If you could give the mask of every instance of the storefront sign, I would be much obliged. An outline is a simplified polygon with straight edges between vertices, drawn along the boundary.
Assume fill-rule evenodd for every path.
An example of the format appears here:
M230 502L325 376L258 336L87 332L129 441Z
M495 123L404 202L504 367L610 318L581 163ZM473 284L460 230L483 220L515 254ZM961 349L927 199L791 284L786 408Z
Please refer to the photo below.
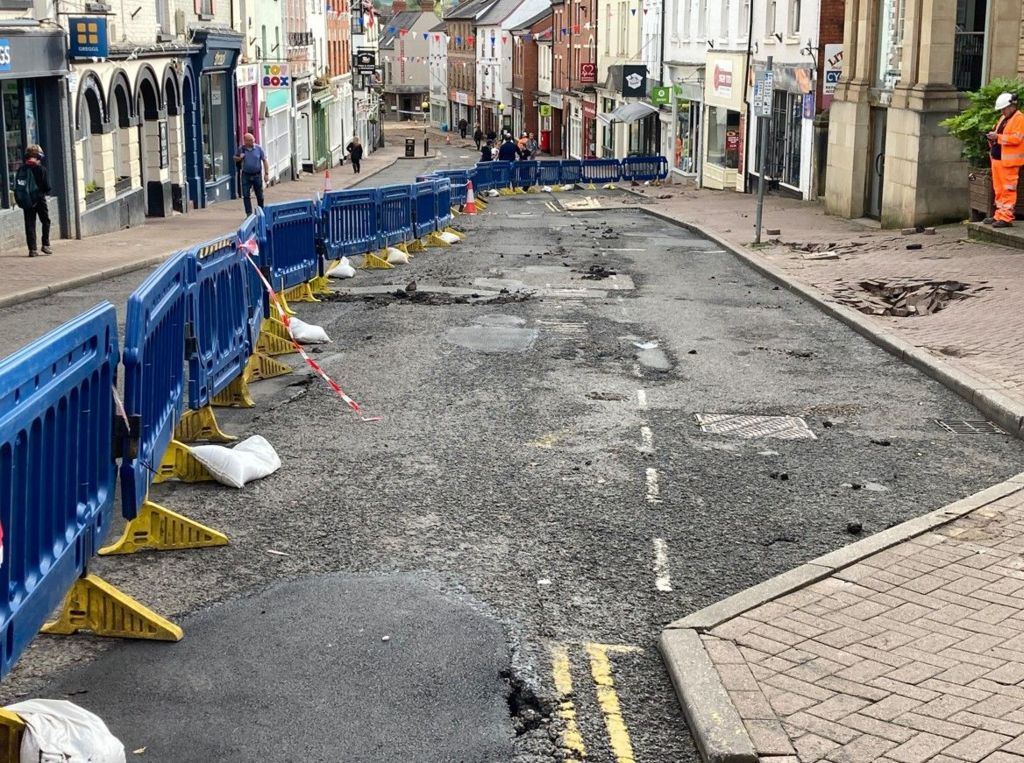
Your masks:
M265 89L276 88L291 88L291 78L289 71L288 64L264 64L262 68L263 69L262 84Z
M582 83L596 83L597 68L596 63L580 63L579 80Z
M228 57L227 51L220 50L214 53L212 63L212 67L222 67L226 65L228 60L227 55Z
M646 96L647 73L647 67L643 65L623 65L623 82L622 95L625 97L642 97Z
M802 98L802 114L804 119L813 120L815 116L815 95L813 92L804 94Z
M721 98L728 99L732 97L733 81L733 70L732 63L729 59L724 59L715 63L712 73L712 85L714 93Z
M842 44L826 44L825 49L825 60L823 84L823 108L828 108L842 76L844 55Z
M542 117L551 117L552 107L548 104L541 104L539 107L539 115Z
M666 105L671 103L672 97L672 89L668 87L657 87L652 89L650 102L655 105Z
M70 30L69 37L69 57L73 59L81 59L104 58L108 57L108 45L107 22L106 18L90 17L71 17L68 21Z
M552 108L561 110L563 107L563 96L560 94L556 94L552 93L548 98L550 104Z
M584 118L591 119L596 119L596 103L587 101L583 101L583 114Z
M243 65L236 68L236 85L239 88L255 85L259 82L259 65Z
M8 39L0 39L0 72L10 71L12 66L12 60L11 47Z
M355 54L355 67L357 72L365 74L374 72L376 69L376 52L371 50L361 50Z

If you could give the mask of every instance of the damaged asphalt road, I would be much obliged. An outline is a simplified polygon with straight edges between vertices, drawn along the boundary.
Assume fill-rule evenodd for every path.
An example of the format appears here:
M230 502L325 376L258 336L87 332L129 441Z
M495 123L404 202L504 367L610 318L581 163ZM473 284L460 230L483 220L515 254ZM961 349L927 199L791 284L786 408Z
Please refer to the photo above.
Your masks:
M933 421L980 417L956 396L746 268L714 243L636 212L563 215L545 207L546 196L494 199L484 215L457 219L469 236L455 247L426 251L395 271L364 271L336 288L349 296L296 307L302 320L323 326L335 341L314 356L378 424L362 423L319 381L287 404L279 404L295 380L256 384L257 410L224 411L221 424L235 435L263 434L284 462L281 471L238 492L211 484L156 486L154 500L229 534L230 547L97 560L94 571L164 614L185 620L186 643L125 645L88 639L38 639L0 691L7 702L22 694L64 696L100 712L129 748L147 746L147 760L179 760L175 736L153 727L170 716L207 760L559 761L567 757L565 703L570 700L587 760L619 762L627 748L636 760L663 763L698 760L655 646L664 624L853 540L944 505L1020 471L1021 443L1001 435L955 435ZM609 732L608 686L619 703L624 731ZM465 744L458 754L435 743L440 726ZM247 722L263 746L260 757L245 751ZM424 710L391 704L395 686ZM696 415L722 424L717 435L701 430ZM411 283L430 299L395 297ZM252 711L214 713L236 701ZM459 669L445 667L445 652L458 656ZM746 438L749 431L773 431L779 437ZM508 298L507 302L472 299L473 293Z

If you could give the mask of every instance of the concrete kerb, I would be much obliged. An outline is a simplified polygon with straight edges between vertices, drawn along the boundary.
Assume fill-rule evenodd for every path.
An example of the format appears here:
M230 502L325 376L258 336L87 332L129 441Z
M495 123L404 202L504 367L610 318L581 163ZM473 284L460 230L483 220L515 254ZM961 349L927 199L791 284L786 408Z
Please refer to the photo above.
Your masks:
M162 254L76 277L43 286L36 287L0 297L0 309L24 303L102 281L106 279L157 266L182 249L175 250ZM366 177L370 177L391 167L398 161L397 157L391 161L366 173Z
M608 212L627 210L640 212L681 227L711 240L743 261L754 270L807 301L851 328L859 334L948 388L960 396L1012 436L1024 439L1024 405L1004 393L992 381L974 376L953 366L890 332L876 326L870 318L852 309L829 300L825 294L814 287L793 281L784 272L701 226L671 217L667 214L641 206L631 207L602 207L583 210L567 210L574 213Z

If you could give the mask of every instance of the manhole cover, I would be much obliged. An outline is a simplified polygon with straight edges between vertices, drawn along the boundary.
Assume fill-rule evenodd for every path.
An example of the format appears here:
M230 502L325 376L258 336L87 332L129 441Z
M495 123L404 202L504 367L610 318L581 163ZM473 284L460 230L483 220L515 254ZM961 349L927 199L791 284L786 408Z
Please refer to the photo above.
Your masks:
M954 434L1006 434L995 423L984 420L946 420L936 419L935 422L944 429Z
M696 415L696 419L702 431L712 434L740 437L749 439L760 438L793 439L817 439L802 418L791 416L769 416L705 413Z

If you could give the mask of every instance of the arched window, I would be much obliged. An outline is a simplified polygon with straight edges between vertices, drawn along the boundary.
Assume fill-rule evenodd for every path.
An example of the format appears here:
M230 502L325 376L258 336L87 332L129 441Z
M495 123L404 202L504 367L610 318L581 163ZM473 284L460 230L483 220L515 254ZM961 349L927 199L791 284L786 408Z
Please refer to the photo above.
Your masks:
M118 182L131 176L129 144L131 137L130 129L131 117L130 99L127 87L123 82L115 80L110 100L110 121L114 128L112 132L114 153L113 164L115 176Z
M101 136L103 131L104 113L102 94L94 77L87 76L80 87L78 114L78 124L79 152L82 162L82 178L86 195L102 189L103 185L103 157Z

